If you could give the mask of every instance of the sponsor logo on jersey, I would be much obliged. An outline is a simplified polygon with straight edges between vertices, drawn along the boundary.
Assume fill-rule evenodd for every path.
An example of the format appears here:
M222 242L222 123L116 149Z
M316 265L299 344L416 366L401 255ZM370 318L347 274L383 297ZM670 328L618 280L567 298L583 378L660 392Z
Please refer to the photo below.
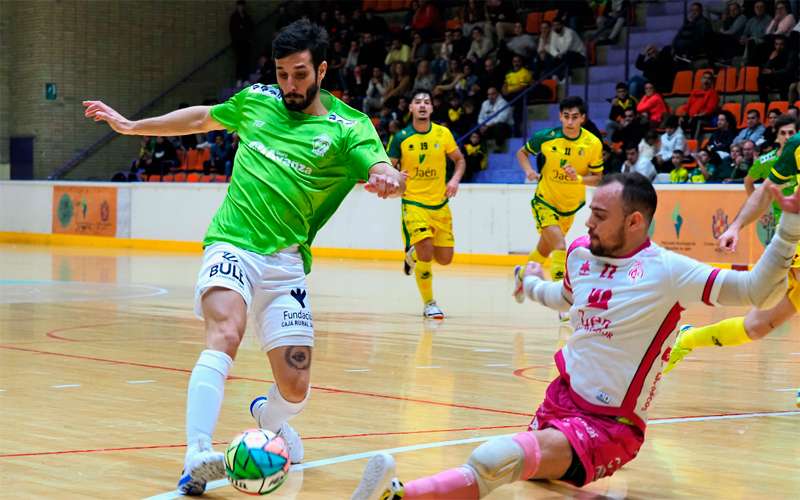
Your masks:
M593 335L599 335L609 339L613 338L613 333L610 329L612 323L609 319L598 316L589 316L583 309L579 309L579 319L586 334Z
M579 276L587 276L590 274L591 266L589 261L585 260L581 266L579 272Z
M313 328L313 321L311 311L283 311L281 324L281 328L295 327L299 326L309 328Z
M642 262L637 260L630 269L628 273L628 277L631 282L635 283L644 276L644 268Z
M255 84L250 87L250 93L255 93L272 97L278 100L282 100L282 94L280 88L262 84Z
M244 275L241 269L232 262L224 262L222 263L212 265L209 272L209 278L219 275L236 281L243 286L245 286Z
M640 411L647 411L653 400L655 396L658 383L659 383L662 377L662 373L658 372L655 377L649 391L648 396L646 400L644 405L640 409Z
M349 120L344 118L340 116L335 113L330 113L328 116L328 120L332 122L341 124L347 127L351 127L357 123L353 120Z
M595 397L599 401L605 404L610 404L610 400L611 400L610 396L606 393L602 391L598 391Z
M255 120L253 123L254 126L258 128L262 128L265 123L264 121L260 120Z
M312 173L312 168L308 166L290 159L286 153L268 148L260 142L256 141L252 141L247 144L249 148L250 148L258 152L267 158L283 165L294 169L302 173L309 175Z
M305 290L298 288L291 290L290 294L299 304L302 308L306 308L304 301L307 295L307 293Z
M327 153L329 149L332 144L332 139L326 134L321 134L314 138L312 142L312 153L319 157L323 157Z

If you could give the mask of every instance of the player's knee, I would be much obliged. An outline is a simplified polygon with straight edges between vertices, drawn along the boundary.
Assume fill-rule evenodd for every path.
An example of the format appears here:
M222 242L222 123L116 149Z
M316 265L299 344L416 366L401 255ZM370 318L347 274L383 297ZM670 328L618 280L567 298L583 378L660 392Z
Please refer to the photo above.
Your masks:
M519 479L522 471L524 456L522 449L511 437L505 436L487 441L473 451L467 463L475 472L480 491L482 497L500 486L510 483Z
M448 265L452 262L453 258L453 253L451 252L446 252L444 253L437 253L435 257L436 258L436 262L440 265Z
M302 374L285 381L281 385L280 390L282 395L288 402L297 403L304 401L306 399L309 389L309 379L306 371L306 374Z
M209 345L215 348L230 353L231 348L235 352L241 340L244 330L244 325L240 322L231 318L218 321L209 321L207 325L207 335Z

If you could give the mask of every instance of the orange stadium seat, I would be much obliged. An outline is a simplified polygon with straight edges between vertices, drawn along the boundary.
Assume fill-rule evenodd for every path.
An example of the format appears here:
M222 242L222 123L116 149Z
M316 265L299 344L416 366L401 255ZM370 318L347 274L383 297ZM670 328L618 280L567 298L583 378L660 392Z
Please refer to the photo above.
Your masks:
M541 23L543 19L543 14L540 12L532 12L527 15L525 28L527 33L535 34L539 34L540 30Z
M218 174L212 178L212 182L219 183L224 183L228 182L228 178L224 175Z
M800 100L794 102L793 106L800 108Z
M451 31L459 29L463 26L463 21L459 18L455 18L451 19L448 19L445 24L445 29L449 31Z
M549 10L544 12L543 16L543 20L553 23L551 22L556 18L558 14L558 10L556 9L552 9L554 10Z
M187 174L184 172L178 172L174 174L173 179L174 177L174 182L185 182L187 178Z
M758 93L758 86L757 81L759 74L759 67L755 66L747 66L740 69L737 80L737 83L732 93Z
M147 179L148 182L161 182L161 175L155 174L151 174L153 175L149 175Z
M738 127L743 129L746 125L745 120L748 112L752 109L758 111L761 118L764 119L766 113L765 112L766 105L762 102L751 102L747 103L742 112L739 123Z
M686 142L687 151L684 151L684 153L692 152L696 152L697 151L698 141L695 139L687 139Z
M680 116L684 116L686 113L687 108L687 104L683 104L679 105L677 109L675 111L675 115Z
M194 172L187 174L186 181L191 183L195 183L200 181L200 174L195 172Z
M162 177L162 182L173 182L174 180L174 175L172 174L167 174Z
M550 102L556 102L558 93L557 88L558 82L553 79L541 80L541 85L547 87L550 91Z
M198 170L202 168L202 164L198 164L199 153L197 149L192 148L187 151L186 156L185 162L187 170Z
M776 109L782 114L788 113L789 101L771 101L767 107L767 114L771 109ZM761 116L762 122L764 118L764 115Z
M689 95L692 88L693 78L693 74L691 70L683 70L676 73L674 78L672 91L664 95L669 96L680 96Z
M177 157L179 161L179 167L184 170L188 169L187 168L186 159L186 150L182 149L177 149L176 152Z
M737 102L728 102L722 105L722 110L726 110L731 112L736 119L736 123L742 122L741 104Z
M199 151L198 161L199 163L196 170L203 170L206 161L209 161L211 157L210 148L204 148Z
M200 176L200 182L206 183L211 182L211 179L213 177L209 174L204 174Z
M717 78L717 82L716 91L728 94L736 92L737 82L737 68L733 67L728 67L720 71Z

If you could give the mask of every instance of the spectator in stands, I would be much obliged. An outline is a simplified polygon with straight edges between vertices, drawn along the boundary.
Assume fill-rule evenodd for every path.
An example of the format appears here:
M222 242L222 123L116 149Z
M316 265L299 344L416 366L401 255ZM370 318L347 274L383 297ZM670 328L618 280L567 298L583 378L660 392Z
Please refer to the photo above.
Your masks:
M459 80L463 78L462 66L457 59L451 59L449 63L449 67L447 71L443 76L439 84L434 87L433 94L438 95L443 93L452 91L455 87Z
M457 139L465 135L474 127L478 124L478 111L476 108L475 101L470 98L463 101L462 110L458 122L455 124L453 129L454 135Z
M660 149L660 137L658 133L655 129L649 129L638 145L639 157L652 163L652 161L656 154Z
M486 20L494 30L497 36L498 41L505 39L513 32L513 24L518 16L510 2L501 0L486 0L485 5Z
M657 172L652 162L645 158L640 156L638 145L635 143L625 144L625 149L626 159L621 168L621 173L626 173L637 172L643 175L652 181L655 177Z
M789 8L788 2L781 0L775 2L775 14L772 20L767 27L765 31L765 35L788 35L794 27L796 23L795 19Z
M396 62L407 63L411 60L411 50L409 46L403 42L399 37L395 37L392 41L389 51L384 61L385 66L388 67Z
M741 11L741 7L736 0L728 0L727 6L723 15L721 28L716 38L716 54L721 60L730 61L733 57L742 55L744 48L740 41L744 33L747 20Z
M363 42L360 48L358 59L358 64L366 74L371 74L374 67L378 66L383 67L386 56L386 51L382 42L378 40L370 33L363 34Z
M562 80L566 78L571 68L585 63L586 49L582 40L578 34L572 29L565 26L561 20L555 19L552 25L552 30L548 52L551 58L549 69L559 65L563 62L566 66L558 73L558 77Z
M487 99L482 103L477 122L483 124L480 129L480 133L482 137L493 140L498 148L505 144L506 140L510 137L513 125L514 125L511 109L495 87L487 89Z
M434 76L430 69L430 63L426 60L422 59L417 66L417 73L414 81L413 88L426 90L430 92L434 88L436 81L435 74Z
M714 79L712 71L705 71L701 78L701 89L693 89L690 94L686 104L686 114L683 118L683 125L695 138L699 133L701 126L706 125L710 123L719 104L719 96L714 87Z
M504 84L506 75L499 66L498 66L493 58L487 58L484 62L483 71L479 76L479 84L483 90L492 87L501 88Z
M611 101L611 107L608 119L605 127L607 135L610 136L619 128L626 109L635 109L638 104L638 100L629 94L628 85L624 82L619 82L616 86L616 95Z
M381 107L384 103L384 98L390 83L388 76L384 74L382 68L375 66L372 70L372 76L369 82L366 93L363 100L363 112L370 115Z
M465 59L470 49L471 45L471 40L465 36L461 30L453 30L453 52L451 57L459 61Z
M250 58L250 48L253 25L252 21L245 8L246 0L238 0L236 3L236 8L230 17L229 24L229 28L235 60L236 70L237 87L248 78L249 74Z
M363 103L363 98L366 94L369 82L368 78L361 66L357 66L347 79L347 90L351 100L348 104L357 109L362 109Z
M774 126L775 121L781 113L776 109L772 109L767 114L767 120L765 126L765 130L761 140L755 142L764 152L772 148L777 138L777 131Z
M392 111L392 119L399 122L402 129L410 123L411 116L410 114L409 103L407 97L401 96L397 101L396 105Z
M173 145L164 136L157 136L152 156L152 173L155 173L163 175L173 169L177 168L179 164L176 151Z
M360 35L361 34L370 31L369 21L366 18L362 13L360 9L354 9L351 14L350 25L352 29L353 33Z
M767 13L766 4L763 0L755 1L754 8L754 16L748 19L740 41L745 47L745 59L748 65L760 65L766 56L764 48L765 42L766 31L771 23L772 19Z
M420 33L415 32L412 36L411 56L411 60L416 64L423 60L430 61L433 59L433 52L432 47L428 42L424 41Z
M483 61L490 53L494 47L491 37L485 35L483 28L475 26L472 31L472 42L469 51L466 56L467 58L474 62Z
M787 114L792 116L794 120L798 120L798 118L800 115L800 110L797 106L793 105L790 105L787 110Z
M537 41L532 35L525 33L522 23L518 21L513 24L513 36L507 40L501 42L500 59L504 64L508 64L509 58L515 55L520 56L523 61L530 61L537 49Z
M358 65L358 63L360 52L360 45L358 40L351 40L344 67L345 72L344 76L345 80L349 77Z
M444 40L440 45L438 57L432 61L432 72L436 75L437 81L440 80L443 75L446 71L450 60L451 60L454 48L453 43L453 31L446 31Z
M420 5L412 17L410 24L411 29L421 34L424 39L433 39L439 37L441 33L442 22L439 10L435 3L430 0L421 0Z
M727 173L721 176L723 183L743 183L744 179L754 162L755 158L755 146L752 141L746 141L739 146L732 146L731 155L729 159L729 169ZM735 151L737 147L739 151Z
M672 168L670 172L670 183L684 183L688 182L688 172L684 165L684 158L683 151L677 149L673 152L671 160Z
M538 40L536 57L534 61L534 74L536 78L541 77L548 70L550 62L549 59L550 58L549 51L552 33L551 23L548 21L543 21L540 25L540 31Z
M411 89L411 85L412 81L405 64L401 63L395 63L391 68L390 82L384 95L384 102L386 102L389 107L392 107L399 97L402 96Z
M671 47L667 46L660 50L653 45L647 45L642 52L637 58L635 65L642 72L642 76L636 76L630 79L630 93L639 99L643 94L645 81L649 81L653 83L658 93L667 93L671 91L675 72L675 66Z
M149 136L142 136L140 142L140 147L137 159L132 163L130 171L141 181L146 180L146 175L155 174L160 176L160 172L153 168L153 154L155 147L155 139Z
M608 174L617 173L621 172L622 162L618 155L614 153L610 146L604 142L603 145L603 154L604 174Z
M717 182L722 180L718 176L722 162L721 158L716 152L712 151L708 148L703 148L694 155L698 167L694 173L695 178L691 179L692 175L690 172L690 182Z
M478 84L478 76L474 73L472 64L468 62L465 62L462 67L461 78L456 81L453 90L463 99L475 94L473 87Z
M466 163L466 170L461 182L467 182L471 181L475 173L486 169L488 164L488 152L479 132L473 132L470 136L468 141L462 146L462 150Z
M711 151L719 153L725 156L729 155L730 146L737 134L736 129L736 122L735 118L731 112L727 110L722 110L717 116L717 127L709 139L707 147Z
M447 119L444 125L454 133L455 128L463 112L462 100L455 94L451 94L448 100Z
M642 97L636 108L638 113L647 113L647 114L652 125L657 126L660 124L663 118L669 111L669 110L662 96L656 90L652 82L646 82L644 85L645 93Z
M482 27L484 30L492 28L486 24L485 11L483 3L476 0L468 0L468 1L462 10L462 14L461 18L463 19L462 31L464 36L470 36L473 28L477 26Z
M755 144L764 136L765 128L760 121L760 114L758 110L752 109L747 112L746 121L746 125L733 140L732 144L739 144L747 140L752 140Z
M709 20L703 14L703 4L694 1L691 5L686 19L676 35L672 44L674 53L679 56L694 60L699 56L707 54L707 43L711 38L713 31Z
M766 62L762 67L758 76L759 97L762 102L768 102L770 91L777 91L780 95L781 100L787 100L790 83L797 80L797 59L796 55L790 53L787 47L787 39L782 35L776 35L773 41L774 47Z
M363 26L366 28L364 33L371 33L380 37L390 32L388 25L383 16L377 15L370 9L369 9L364 12L364 19Z
M653 161L659 173L668 173L671 169L671 163L672 153L676 150L686 151L687 146L683 131L679 126L679 121L677 116L673 115L667 118L665 122L665 131L660 138L660 147L658 153L654 156Z
M232 163L230 156L229 146L222 135L216 135L214 143L211 148L211 154L210 159L205 162L204 166L207 173L211 172L219 174L230 175Z
M615 131L611 138L612 142L616 143L620 142L624 144L635 143L633 144L638 144L644 136L648 128L647 125L644 125L634 109L626 109L623 118L622 127Z
M519 55L515 55L512 59L512 69L506 74L502 90L502 94L506 101L511 101L522 92L529 87L533 80L531 72L523 66L522 59ZM519 136L521 132L520 130L523 119L523 109L524 99L520 98L514 105L515 136Z
M591 31L586 32L585 37L586 41L595 41L597 45L607 45L617 43L618 38L625 24L628 5L624 0L613 0L609 2L602 0L597 4L604 3L606 8L596 20L596 29Z
M327 58L328 64L328 69L326 75L326 80L331 90L341 90L346 87L345 70L345 66L348 54L345 50L343 42L338 40L334 40L332 49L329 53Z

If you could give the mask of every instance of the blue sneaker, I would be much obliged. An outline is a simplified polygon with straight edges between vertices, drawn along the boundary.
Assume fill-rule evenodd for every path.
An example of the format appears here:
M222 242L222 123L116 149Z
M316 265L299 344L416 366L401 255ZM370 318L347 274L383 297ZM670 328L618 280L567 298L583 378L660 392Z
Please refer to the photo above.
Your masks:
M204 494L207 482L224 478L225 474L224 457L222 453L209 450L195 453L187 462L178 483L177 488L182 494L190 496L198 496Z

